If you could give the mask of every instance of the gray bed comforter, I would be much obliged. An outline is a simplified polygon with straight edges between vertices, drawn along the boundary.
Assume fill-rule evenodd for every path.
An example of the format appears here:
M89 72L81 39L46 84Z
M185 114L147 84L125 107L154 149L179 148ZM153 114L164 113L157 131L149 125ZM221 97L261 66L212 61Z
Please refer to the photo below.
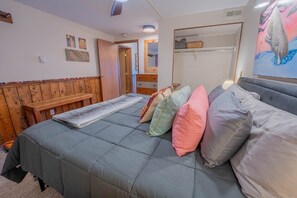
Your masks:
M176 155L171 145L171 131L160 137L149 137L145 133L149 128L149 123L139 124L139 112L147 100L146 96L141 102L122 110L80 129L68 127L60 123L51 120L40 123L29 128L17 138L13 147L8 154L1 174L11 180L20 182L28 171L40 178L47 184L55 189L67 198L101 197L105 198L114 197L149 197L190 198L194 197L201 198L237 198L244 197L229 163L214 169L204 168L199 151L191 153L181 158Z

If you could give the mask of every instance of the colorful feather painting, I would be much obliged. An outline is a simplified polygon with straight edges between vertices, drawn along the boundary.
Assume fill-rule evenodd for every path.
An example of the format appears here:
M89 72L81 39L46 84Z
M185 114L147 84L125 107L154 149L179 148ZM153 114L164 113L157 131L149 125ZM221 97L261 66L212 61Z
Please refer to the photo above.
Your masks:
M254 65L254 74L263 76L267 76L287 78L297 78L297 9L297 0L277 0L270 4L269 6L261 15L259 27L258 37L256 55Z

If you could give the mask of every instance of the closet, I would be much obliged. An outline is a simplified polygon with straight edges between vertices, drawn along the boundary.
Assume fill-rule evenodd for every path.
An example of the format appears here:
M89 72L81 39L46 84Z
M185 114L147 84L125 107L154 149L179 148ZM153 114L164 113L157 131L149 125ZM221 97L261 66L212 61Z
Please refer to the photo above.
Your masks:
M203 27L191 28L175 30L175 42L173 70L173 84L181 84L182 86L190 84L193 90L198 84L203 84L208 92L209 92L218 85L223 83L226 80L234 80L237 63L241 35L242 23L235 23L233 24L218 25Z

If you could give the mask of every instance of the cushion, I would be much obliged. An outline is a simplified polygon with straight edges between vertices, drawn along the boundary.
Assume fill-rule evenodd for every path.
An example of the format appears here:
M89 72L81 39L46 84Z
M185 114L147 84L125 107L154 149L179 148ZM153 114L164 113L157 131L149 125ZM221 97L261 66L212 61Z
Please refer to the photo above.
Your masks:
M205 166L210 167L215 167L220 165L224 163L230 159L238 150L244 142L249 136L252 125L252 116L249 111L243 110L240 103L231 91L226 91L218 97L211 105L208 111L208 119L206 128L201 145L201 153L205 163Z
M172 126L173 120L176 113L179 108L185 103L186 103L191 93L191 88L190 86L186 86L181 89L172 93L172 94L160 102L155 110L150 126L149 132L147 134L151 136L159 136L165 134Z
M173 123L172 132L172 145L175 149L177 155L181 157L187 153L192 152L195 150L201 139L205 129L206 124L207 112L209 104L207 93L203 86L198 86L194 91L190 97L187 103L181 106L176 115Z
M172 91L172 86L162 89L158 92L153 93L147 103L143 108L141 112L140 119L140 123L143 123L151 120L156 107L162 100L170 95Z
M209 104L211 104L217 97L223 93L224 93L225 90L223 89L221 85L217 86L214 90L212 90L208 96Z
M236 84L234 84L230 86L227 90L228 90L234 93L236 97L240 100L244 99L243 98L251 96L258 100L260 100L260 95L255 92L250 92L242 88Z
M249 138L238 152L232 157L231 161L232 167L242 188L243 193L250 197L268 198L277 197L296 197L297 193L296 183L297 179L297 173L296 169L297 161L297 117L294 115L278 109L264 103L254 98L249 97L242 100L242 105L252 113L254 121L254 125Z

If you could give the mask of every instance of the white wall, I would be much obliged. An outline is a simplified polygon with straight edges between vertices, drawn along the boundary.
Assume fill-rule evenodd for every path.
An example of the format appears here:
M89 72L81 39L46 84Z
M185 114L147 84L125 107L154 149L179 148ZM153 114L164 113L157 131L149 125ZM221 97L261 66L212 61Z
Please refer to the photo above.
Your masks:
M257 39L258 33L258 29L260 17L260 15L263 10L254 8L255 4L255 1L249 1L248 5L245 7L244 12L244 22L242 34L241 45L238 62L238 64L236 76L237 80L240 76L241 71L242 75L246 77L255 77L253 74L253 67L255 56Z
M0 22L0 41L1 45L0 50L0 82L35 80L76 77L93 76L99 75L96 41L97 38L113 41L113 37L104 33L78 24L33 8L24 5L11 0L0 0L0 10L12 13L14 24ZM65 53L66 43L66 34L70 34L76 36L76 44L78 50L77 36L87 39L87 50L90 54L90 63L70 62L66 61ZM39 63L38 56L46 56L47 62L44 64Z
M202 52L194 54L190 52L188 53L175 53L174 58L174 73L173 77L174 83L179 83L183 86L187 85L191 85L193 91L199 84L203 84L205 88L208 93L220 84L221 84L227 79L229 79L229 75L231 67L233 51L222 51Z
M165 87L172 83L172 71L173 59L174 37L174 30L177 29L191 27L195 27L211 25L238 22L242 22L243 18L231 19L224 19L224 10L220 10L222 11L217 11L197 14L182 16L174 17L165 19L159 23L159 66L158 75L159 73L158 82L158 88Z

